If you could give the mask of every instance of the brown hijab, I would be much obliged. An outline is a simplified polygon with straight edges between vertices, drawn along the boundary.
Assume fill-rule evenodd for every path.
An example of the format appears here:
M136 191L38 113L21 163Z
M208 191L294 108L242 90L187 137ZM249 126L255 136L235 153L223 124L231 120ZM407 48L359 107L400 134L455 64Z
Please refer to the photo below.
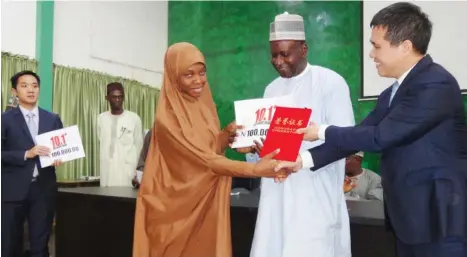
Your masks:
M230 220L230 204L231 176L253 176L254 165L243 162L229 160L222 155L219 141L220 127L217 113L208 84L206 83L201 97L196 99L182 93L178 88L178 79L191 65L198 63L206 64L203 55L196 47L188 43L178 43L169 47L166 54L164 80L156 111L156 117L142 182L137 200L134 236L133 257L231 257Z

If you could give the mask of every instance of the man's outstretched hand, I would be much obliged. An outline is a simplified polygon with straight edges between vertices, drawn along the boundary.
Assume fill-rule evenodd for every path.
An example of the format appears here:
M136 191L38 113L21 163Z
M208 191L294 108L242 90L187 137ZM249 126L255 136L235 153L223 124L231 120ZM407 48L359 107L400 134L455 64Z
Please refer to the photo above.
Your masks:
M275 168L276 172L283 172L288 174L297 172L299 170L302 168L302 160L300 156L300 154L297 158L296 162L282 161L281 161L277 164ZM282 178L277 177L273 180L275 180L275 182L283 182L288 177Z
M281 162L272 158L277 155L280 151L279 149L276 150L266 155L258 161L255 165L254 173L258 176L263 177L275 178L273 179L276 181L283 181L289 176L291 172L290 170L286 168L280 169L276 169L278 164Z
M310 125L306 128L297 129L296 133L305 135L304 136L304 140L309 141L314 141L319 139L318 133L319 131L319 126L317 126L314 122L310 122Z

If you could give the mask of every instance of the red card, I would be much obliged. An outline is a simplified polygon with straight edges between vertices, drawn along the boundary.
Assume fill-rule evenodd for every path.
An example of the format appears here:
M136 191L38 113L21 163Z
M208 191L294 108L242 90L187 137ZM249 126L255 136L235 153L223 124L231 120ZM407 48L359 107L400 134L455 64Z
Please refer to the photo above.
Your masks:
M295 162L297 158L303 139L303 134L297 134L295 130L307 127L312 111L311 109L301 108L295 108L281 107L277 106L266 137L260 156L263 157L277 149L280 148L280 153L275 156L274 159Z

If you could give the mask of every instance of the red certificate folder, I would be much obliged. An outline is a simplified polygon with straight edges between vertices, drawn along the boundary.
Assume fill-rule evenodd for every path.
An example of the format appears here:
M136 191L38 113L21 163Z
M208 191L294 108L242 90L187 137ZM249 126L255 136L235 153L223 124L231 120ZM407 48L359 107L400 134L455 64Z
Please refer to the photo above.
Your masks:
M279 148L280 148L280 152L273 158L277 160L290 161L295 162L297 158L303 139L303 134L297 134L296 129L307 127L312 111L311 109L301 108L295 108L281 107L277 106L274 115L267 133L265 141L260 156L262 157L270 153Z

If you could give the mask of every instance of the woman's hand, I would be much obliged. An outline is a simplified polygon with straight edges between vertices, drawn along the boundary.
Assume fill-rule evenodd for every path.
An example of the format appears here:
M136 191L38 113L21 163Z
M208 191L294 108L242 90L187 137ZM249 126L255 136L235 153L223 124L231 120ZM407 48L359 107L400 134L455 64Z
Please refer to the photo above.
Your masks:
M256 152L255 147L256 146L252 146L248 147L236 148L234 150L239 153L246 154L250 153L254 153Z
M235 121L233 122L232 122L224 128L220 134L220 143L221 151L223 151L232 145L232 144L235 140L235 138L237 134L237 129L241 129L244 127L240 125L237 125Z
M263 177L268 177L273 178L277 176L278 174L279 173L275 171L275 167L280 162L272 158L280 152L280 149L278 149L274 151L265 156L261 159L255 164L254 173L256 176Z
M277 155L280 151L280 149L278 149L266 155L260 160L255 164L254 173L256 176L273 178L276 180L284 181L290 174L291 173L289 170L285 169L277 170L276 172L276 166L281 162L272 158Z
M256 153L260 154L263 147L264 141L266 139L262 138L260 140L261 142L254 140L255 145L248 147L239 148L233 149L236 151L243 154L252 153Z

